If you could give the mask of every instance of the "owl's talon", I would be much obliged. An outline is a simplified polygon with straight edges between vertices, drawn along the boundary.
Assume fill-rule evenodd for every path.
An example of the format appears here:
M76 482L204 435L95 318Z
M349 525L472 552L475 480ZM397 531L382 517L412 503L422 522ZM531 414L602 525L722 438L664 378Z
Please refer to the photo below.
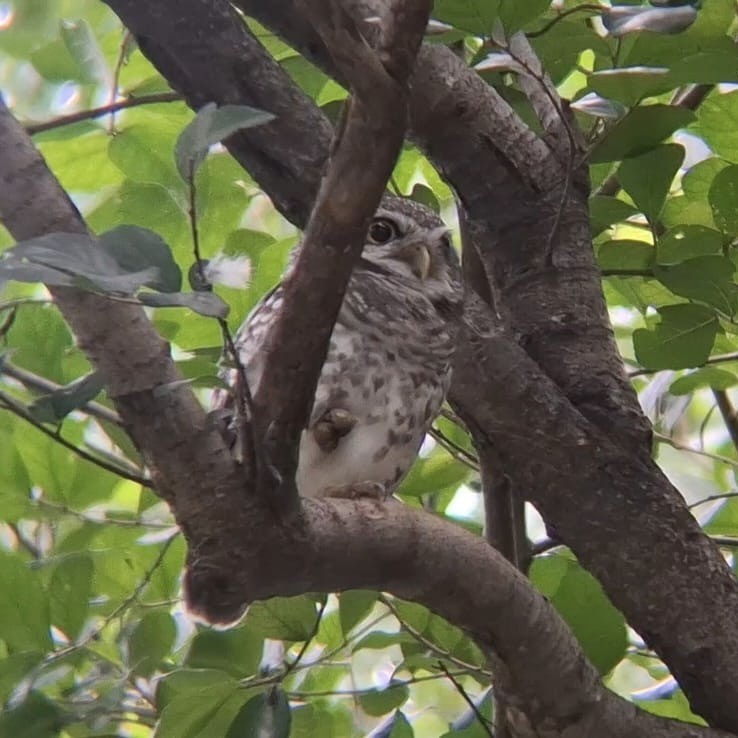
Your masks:
M342 409L336 408L327 411L314 425L312 431L316 442L320 449L326 453L334 451L337 448L339 440L344 437L353 429L356 424L357 420L355 416L347 411Z
M382 502L388 499L389 495L385 485L377 482L366 481L340 486L330 486L323 490L320 496L344 499L369 499Z

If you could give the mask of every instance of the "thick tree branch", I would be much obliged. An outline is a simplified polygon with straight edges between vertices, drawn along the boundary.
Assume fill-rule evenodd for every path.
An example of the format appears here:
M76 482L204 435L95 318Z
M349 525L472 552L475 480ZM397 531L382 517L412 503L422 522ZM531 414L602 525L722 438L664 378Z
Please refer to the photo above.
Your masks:
M528 715L537 724L580 735L620 738L635 735L677 738L723 738L728 734L652 717L605 690L571 634L549 603L512 567L480 538L430 515L396 503L333 501L303 501L302 513L289 525L276 524L270 506L258 497L243 497L242 481L216 430L208 428L203 411L186 386L155 382L151 388L130 381L129 372L140 369L151 382L155 371L172 378L176 370L147 321L137 319L138 308L65 288L56 299L90 356L106 374L115 402L132 435L150 459L158 482L170 501L190 545L187 587L199 595L202 612L236 617L248 602L278 594L287 595L310 591L336 591L359 587L382 589L419 602L468 630L481 646L503 657ZM75 232L85 231L81 219L18 126L3 107L0 119L3 165L0 181L0 216L11 231L30 237L48 227ZM135 352L122 350L133 345L157 360L156 370L144 371ZM105 348L115 359L102 355L95 342L107 334ZM94 321L84 312L94 306ZM151 347L142 343L149 336Z
M361 36L351 16L338 4L302 0L323 40L329 45L335 63L349 81L352 92L341 127L333 144L331 157L295 263L284 282L283 305L267 339L263 378L254 398L255 418L268 419L269 426L261 428L269 463L276 467L278 478L291 484L291 494L280 496L297 503L294 481L300 436L308 421L316 386L327 353L329 341L353 267L365 245L367 225L378 206L403 142L407 120L407 96L406 85L428 18L430 3L423 0L401 0L381 19L383 35L375 52Z
M304 227L310 213L328 151L332 128L320 111L291 81L289 77L246 28L241 17L226 0L195 0L142 3L137 0L105 0L133 34L141 49L192 108L198 109L208 102L222 104L247 104L273 113L277 118L267 125L243 130L224 141L232 155L270 195L276 207L292 222Z
M524 344L529 354L539 363L577 407L600 426L616 430L623 443L641 453L648 453L649 428L625 375L612 336L591 247L587 203L588 187L584 170L570 172L567 157L560 159L523 123L502 97L449 49L440 45L424 45L420 50L411 89L411 135L453 187L465 209L471 231L510 328ZM236 0L236 5L274 31L331 75L341 78L325 48L293 0ZM365 11L383 7L388 0L364 0Z
M736 702L738 632L722 615L730 610L701 607L717 590L727 603L736 599L736 584L718 553L683 515L683 504L645 457L648 428L625 378L612 339L590 246L584 182L575 176L570 200L563 213L554 252L554 269L545 266L550 228L561 202L559 191L542 186L542 182L566 181L559 164L536 153L543 144L521 129L509 109L501 107L487 86L446 48L422 48L412 88L412 122L416 137L459 192L470 219L470 229L487 271L498 287L500 310L531 356L589 419L629 448L609 469L617 494L600 491L606 505L589 505L587 518L581 514L581 501L591 501L590 487L580 484L573 493L570 479L555 466L530 464L531 431L540 425L539 414L552 412L551 400L539 404L523 393L517 396L528 426L510 425L517 433L504 433L503 421L467 402L468 421L481 433L498 429L497 442L504 447L511 479L519 490L535 489L547 499L536 500L551 526L576 549L582 563L596 573L604 572L603 583L634 625L656 644L674 672L690 676L683 685L695 708L717 724L732 726L735 721L728 706ZM289 0L255 3L240 0L242 6L305 52L330 64L322 44ZM496 382L506 383L508 374L491 375L475 364L473 347L461 346L460 358L476 395L494 392ZM161 11L187 17L197 30L218 6L195 1L167 9L168 2L157 4ZM600 461L591 452L583 454L577 438L570 438L563 469L582 468L582 477ZM690 562L672 586L665 575L654 582L653 541L660 541L659 560ZM698 658L696 642L681 655L680 644L707 632L721 632L725 641L706 645L706 659ZM170 42L186 66L190 46L220 43L196 33ZM157 27L147 16L149 6L115 0L115 4L138 14L134 21L143 31ZM648 494L641 497L633 457L648 469ZM291 140L273 141L265 159L274 163ZM597 529L611 544L611 548L591 544ZM220 77L219 58L215 52L208 76ZM208 98L208 80L198 79L203 86L196 94ZM670 616L660 622L654 612L661 605ZM565 445L555 422L551 438ZM528 162L505 157L510 148ZM457 397L469 396L457 381ZM241 26L239 45L250 36ZM272 187L280 189L278 177L271 178ZM686 581L688 597L678 588ZM173 70L156 62L167 75ZM547 383L557 403L562 400ZM298 219L305 208L292 211ZM284 95L277 87L271 96ZM315 191L305 186L303 196Z
M623 454L621 447L573 408L521 348L510 341L504 330L492 324L487 311L477 299L468 306L465 353L456 358L450 401L467 423L480 423L470 431L493 446L515 483L525 490L548 524L600 581L615 605L626 614L630 623L664 659L690 699L694 710L731 729L735 722L735 711L714 697L718 692L727 696L735 689L733 667L737 645L732 614L738 603L735 581L718 548L704 535L679 494L651 460ZM478 390L480 374L488 379L483 401ZM705 596L711 600L710 609L703 606ZM550 486L541 484L542 479L555 480ZM724 662L726 648L734 655Z

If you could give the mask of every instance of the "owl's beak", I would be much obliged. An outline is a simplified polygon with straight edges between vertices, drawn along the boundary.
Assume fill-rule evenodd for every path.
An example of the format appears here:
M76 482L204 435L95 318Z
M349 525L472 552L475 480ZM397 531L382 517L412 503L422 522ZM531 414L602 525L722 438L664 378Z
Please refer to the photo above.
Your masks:
M412 244L408 249L407 260L412 272L419 280L423 281L427 279L430 273L432 263L430 253L427 247L421 244Z

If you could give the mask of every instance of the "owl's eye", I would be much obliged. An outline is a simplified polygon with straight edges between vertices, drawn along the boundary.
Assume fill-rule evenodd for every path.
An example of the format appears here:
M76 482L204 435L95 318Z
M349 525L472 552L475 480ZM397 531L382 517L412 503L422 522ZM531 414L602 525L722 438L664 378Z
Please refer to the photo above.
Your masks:
M398 228L394 222L386 218L376 218L371 223L368 230L368 239L370 243L381 245L385 244L399 236Z

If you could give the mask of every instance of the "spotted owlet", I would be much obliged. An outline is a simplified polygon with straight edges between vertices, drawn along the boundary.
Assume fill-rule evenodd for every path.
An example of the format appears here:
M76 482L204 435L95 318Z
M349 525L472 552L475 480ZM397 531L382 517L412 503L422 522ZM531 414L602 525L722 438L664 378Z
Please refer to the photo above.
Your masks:
M329 349L318 384L310 421L301 438L296 484L300 495L313 497L340 495L368 485L391 495L411 466L432 421L440 410L450 379L450 363L463 299L459 263L445 226L433 212L412 201L393 198L380 208L369 226L366 245L352 275L330 342ZM252 393L257 393L263 366L262 345L273 318L282 303L282 285L277 285L255 308L238 331L235 341ZM225 373L225 380L232 386L237 378L233 368ZM216 395L216 406L228 404L224 392Z

